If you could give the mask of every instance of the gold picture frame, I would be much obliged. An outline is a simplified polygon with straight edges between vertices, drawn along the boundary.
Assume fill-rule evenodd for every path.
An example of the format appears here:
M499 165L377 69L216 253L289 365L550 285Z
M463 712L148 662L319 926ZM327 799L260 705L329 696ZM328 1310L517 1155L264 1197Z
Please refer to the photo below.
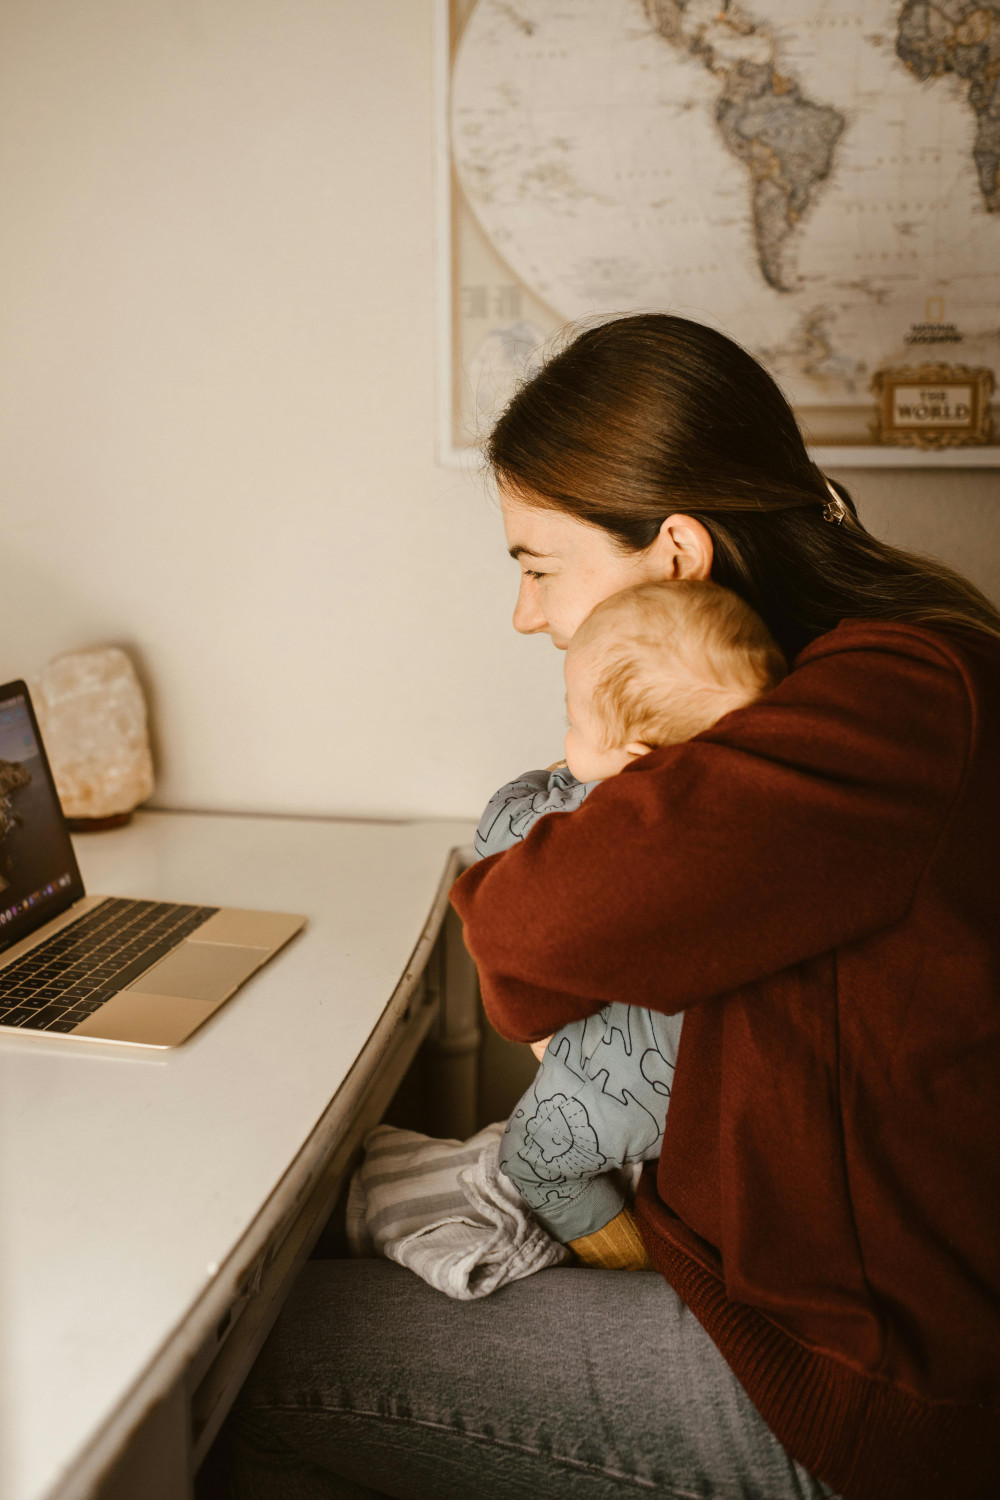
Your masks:
M933 449L990 444L992 436L990 399L994 386L994 376L989 368L939 364L918 365L882 369L873 376L870 387L877 400L872 436L877 444Z

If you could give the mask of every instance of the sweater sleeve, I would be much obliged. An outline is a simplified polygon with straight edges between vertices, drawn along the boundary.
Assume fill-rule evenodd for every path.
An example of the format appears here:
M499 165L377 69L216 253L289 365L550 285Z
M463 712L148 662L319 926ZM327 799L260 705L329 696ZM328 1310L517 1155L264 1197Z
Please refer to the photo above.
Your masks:
M518 1041L540 1038L617 1000L672 1014L887 927L905 913L948 818L962 781L972 733L970 697L960 658L946 637L907 626L852 623L809 646L780 687L686 743L652 752L594 790L572 818L544 818L526 842L465 872L451 893L479 972L487 1013L498 1032Z

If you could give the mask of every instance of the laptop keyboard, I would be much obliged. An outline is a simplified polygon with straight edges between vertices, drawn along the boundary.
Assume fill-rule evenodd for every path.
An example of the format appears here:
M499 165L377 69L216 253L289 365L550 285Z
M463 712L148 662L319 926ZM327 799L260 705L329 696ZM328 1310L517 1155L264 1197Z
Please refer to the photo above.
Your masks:
M69 1032L107 1000L139 976L205 922L219 908L116 898L109 898L0 971L0 1026Z

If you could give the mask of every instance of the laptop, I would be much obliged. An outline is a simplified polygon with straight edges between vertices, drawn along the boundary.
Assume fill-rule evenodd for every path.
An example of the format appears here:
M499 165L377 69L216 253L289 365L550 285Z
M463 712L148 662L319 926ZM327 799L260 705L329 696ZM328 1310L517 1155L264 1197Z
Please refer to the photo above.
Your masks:
M170 1048L184 1041L259 968L304 926L305 916L86 894L26 685L19 680L0 688L0 1032L56 1037L69 1042L110 1042L149 1048Z

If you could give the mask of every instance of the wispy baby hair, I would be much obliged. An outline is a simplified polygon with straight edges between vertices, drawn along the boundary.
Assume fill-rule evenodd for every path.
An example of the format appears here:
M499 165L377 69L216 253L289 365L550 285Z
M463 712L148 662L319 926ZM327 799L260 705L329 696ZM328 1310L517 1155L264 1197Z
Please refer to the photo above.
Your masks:
M654 747L683 741L704 730L728 712L755 699L780 682L787 672L787 662L761 618L735 593L709 581L676 581L644 584L618 592L597 605L574 634L570 649L595 651L598 668L592 704L605 729L608 745L618 747L637 740Z

